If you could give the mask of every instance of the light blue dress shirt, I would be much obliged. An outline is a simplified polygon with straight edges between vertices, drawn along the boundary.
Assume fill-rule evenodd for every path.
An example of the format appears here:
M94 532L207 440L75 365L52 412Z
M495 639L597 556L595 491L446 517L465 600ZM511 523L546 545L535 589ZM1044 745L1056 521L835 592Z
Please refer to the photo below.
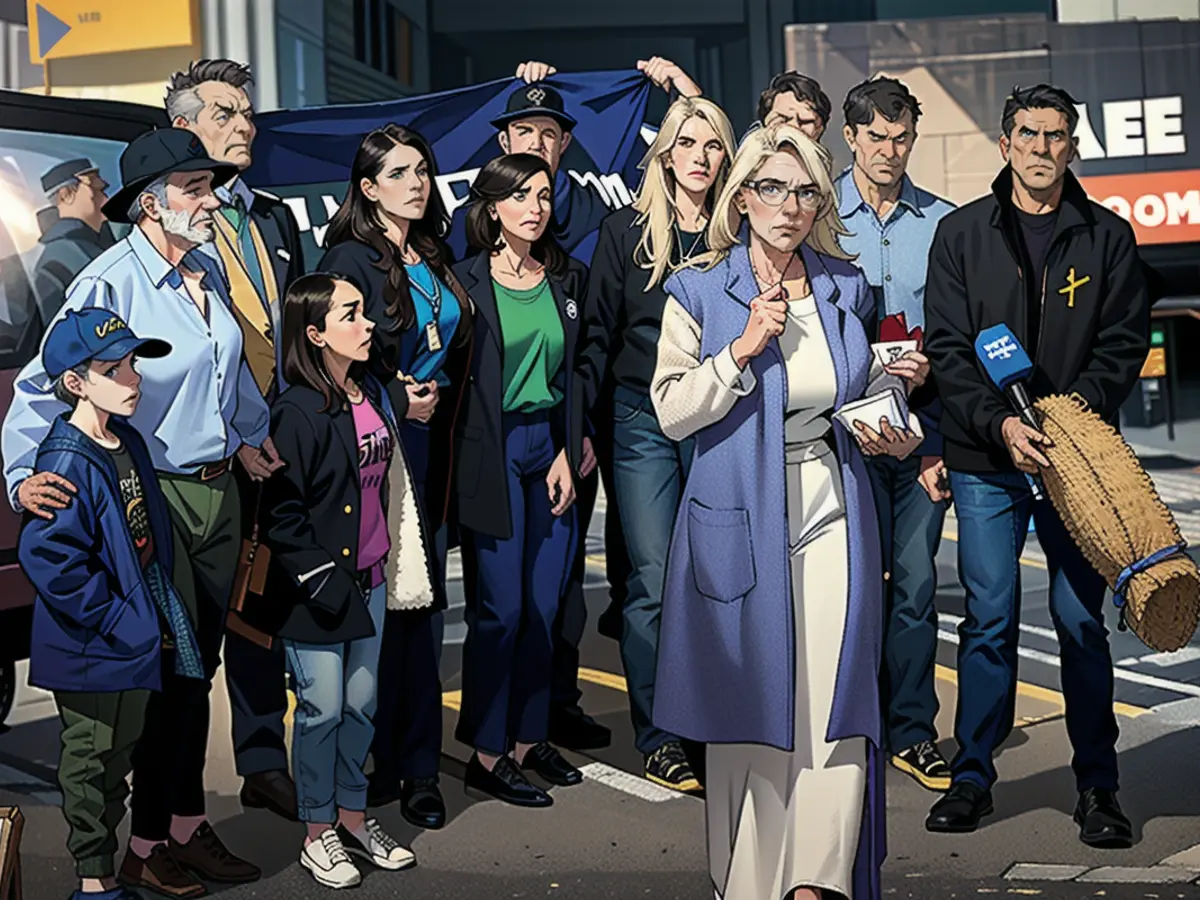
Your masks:
M929 252L939 220L955 208L953 204L914 185L907 175L903 176L900 196L885 220L881 222L875 210L864 201L852 176L853 167L842 173L835 181L839 213L851 235L840 237L839 243L846 251L857 255L855 262L864 272L870 285L882 289L883 308L878 310L880 320L889 315L904 313L908 330L918 326L924 329L924 296Z
M138 337L165 339L173 351L163 359L142 359L136 364L142 377L140 402L129 423L145 438L156 470L174 474L188 474L232 456L242 445L261 446L269 431L269 411L244 359L242 333L232 311L227 282L220 263L204 252L193 251L185 260L190 269L204 273L208 315L203 314L187 292L180 274L153 246L138 227L90 263L69 286L65 302L50 327L72 310L101 306L121 317ZM17 487L33 473L38 446L48 433L51 422L68 408L54 397L39 356L22 369L14 384L14 398L5 418L0 442L10 503L18 512Z

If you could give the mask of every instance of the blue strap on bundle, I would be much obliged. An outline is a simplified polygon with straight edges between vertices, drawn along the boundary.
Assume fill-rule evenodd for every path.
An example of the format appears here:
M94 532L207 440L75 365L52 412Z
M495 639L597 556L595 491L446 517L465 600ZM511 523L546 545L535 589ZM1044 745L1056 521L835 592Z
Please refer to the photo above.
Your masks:
M1118 577L1113 590L1113 603L1121 612L1117 630L1123 631L1127 630L1125 614L1126 599L1125 592L1129 582L1133 576L1142 572L1157 564L1182 552L1187 546L1186 541L1160 549L1124 568Z

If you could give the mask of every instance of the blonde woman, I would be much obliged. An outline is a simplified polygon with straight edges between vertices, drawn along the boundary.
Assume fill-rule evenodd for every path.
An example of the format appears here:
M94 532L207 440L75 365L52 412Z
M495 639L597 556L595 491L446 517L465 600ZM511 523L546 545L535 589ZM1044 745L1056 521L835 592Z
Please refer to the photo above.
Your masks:
M882 589L878 524L862 453L908 454L917 439L885 422L859 426L858 441L831 418L834 409L864 394L870 351L862 320L873 309L867 282L837 243L843 229L836 212L827 151L791 126L755 131L742 142L707 229L709 252L669 278L651 397L665 435L694 441L695 451L668 557L658 656L656 726L706 744L709 864L716 894L724 900L812 900L836 897L876 900L884 851L883 784L878 751L880 720L878 692ZM928 368L905 359L894 373L921 384Z
M634 206L613 213L603 222L593 259L586 310L587 340L580 367L586 406L597 433L594 440L601 463L612 462L608 516L619 516L630 564L620 641L637 747L643 755L646 778L678 791L698 791L701 786L676 735L654 727L651 720L658 626L668 543L691 452L690 442L678 444L662 434L649 396L665 295L661 285L671 270L707 250L704 234L716 196L724 186L735 144L732 129L723 111L708 99L684 99L673 102L641 165L644 173Z

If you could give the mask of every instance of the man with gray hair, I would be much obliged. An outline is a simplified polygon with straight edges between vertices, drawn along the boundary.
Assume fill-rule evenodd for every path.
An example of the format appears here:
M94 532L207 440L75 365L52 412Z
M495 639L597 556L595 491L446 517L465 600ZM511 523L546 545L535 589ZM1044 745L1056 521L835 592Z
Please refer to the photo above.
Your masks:
M176 129L162 129L136 138L121 156L122 189L103 206L109 221L133 223L131 233L88 265L72 284L56 321L72 309L101 308L112 312L140 336L166 340L174 349L169 359L141 361L141 400L129 423L145 437L171 516L175 541L173 582L191 617L206 678L186 679L173 674L173 665L164 666L162 690L149 700L143 734L133 756L132 839L118 878L130 887L149 889L170 897L196 897L208 892L202 882L235 883L257 880L259 869L229 853L206 820L203 776L207 750L211 680L219 664L223 624L236 570L241 533L239 491L231 470L234 456L255 480L265 479L281 466L269 436L269 410L243 356L241 330L232 312L226 280L218 261L196 249L213 240L213 218L219 203L212 189L235 175L236 167L208 158L198 137ZM37 448L66 406L46 391L46 375L38 359L19 373L0 441L10 502L16 510L49 519L75 501L76 487L52 472L33 474Z
M290 283L304 273L300 233L292 212L278 197L249 188L239 174L251 165L255 126L251 97L252 73L247 65L225 59L201 59L171 77L164 101L172 126L195 133L211 158L237 167L238 174L215 190L221 204L214 217L214 241L208 246L221 260L228 277L234 315L242 331L244 354L257 385L269 402L283 387L280 345L274 340L280 329L282 300ZM289 775L284 722L287 713L286 666L281 641L266 641L249 626L254 619L250 601L243 610L230 610L224 654L225 677L230 697L236 770L244 780L240 796L243 806L266 808L288 819L297 819L295 788ZM235 472L241 492L243 534L252 534L259 490L239 471Z

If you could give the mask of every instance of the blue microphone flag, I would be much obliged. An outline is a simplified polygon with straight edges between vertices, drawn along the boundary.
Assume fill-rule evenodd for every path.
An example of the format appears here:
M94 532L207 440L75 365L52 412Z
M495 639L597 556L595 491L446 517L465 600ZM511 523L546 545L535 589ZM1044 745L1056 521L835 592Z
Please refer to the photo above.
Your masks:
M1001 390L1005 390L1011 385L1027 378L1031 373L1033 365L1024 348L1008 326L1004 324L999 324L981 331L975 339L975 350L978 358L990 380Z

